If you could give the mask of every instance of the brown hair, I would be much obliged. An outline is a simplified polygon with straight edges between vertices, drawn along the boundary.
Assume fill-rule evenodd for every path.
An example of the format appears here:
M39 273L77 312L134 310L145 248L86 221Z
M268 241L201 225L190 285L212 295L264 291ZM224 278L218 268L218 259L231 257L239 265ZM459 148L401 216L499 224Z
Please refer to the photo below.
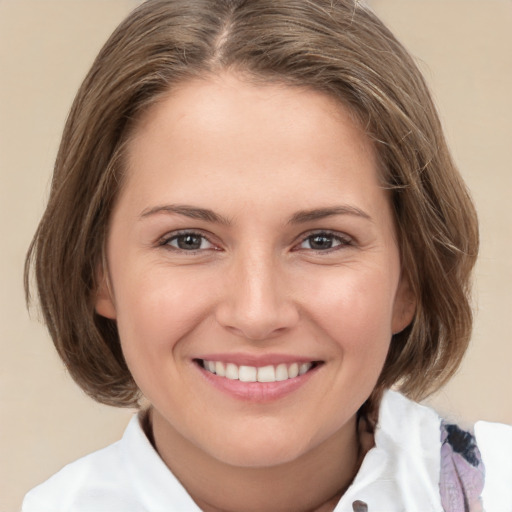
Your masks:
M253 79L308 87L327 93L351 108L374 143L380 161L383 184L391 190L404 275L409 279L418 306L411 326L393 336L388 357L373 396L396 383L409 397L420 398L439 388L456 370L466 349L471 332L470 279L478 248L478 231L475 211L465 186L450 156L433 102L419 70L404 48L370 10L356 0L150 0L133 11L106 42L79 90L67 121L55 166L49 202L27 255L25 279L29 297L29 273L33 264L42 312L57 349L75 381L97 401L118 406L136 405L139 393L123 358L115 322L97 315L94 309L97 280L110 214L122 181L123 155L132 127L142 112L178 83L222 70L234 69Z

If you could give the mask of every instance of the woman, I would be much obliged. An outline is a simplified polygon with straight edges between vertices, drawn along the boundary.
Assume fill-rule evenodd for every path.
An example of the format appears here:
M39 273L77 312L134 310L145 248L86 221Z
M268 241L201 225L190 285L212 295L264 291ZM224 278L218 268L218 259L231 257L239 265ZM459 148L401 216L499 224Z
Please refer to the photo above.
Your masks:
M78 93L64 133L56 165L50 200L29 252L46 321L59 353L77 382L98 402L133 407L143 396L150 402L130 424L122 441L72 464L27 496L23 510L197 510L214 511L477 510L497 503L507 511L509 468L497 460L512 435L507 427L478 424L474 436L444 422L433 412L388 389L396 385L410 399L420 399L441 386L457 369L471 334L469 282L478 247L477 217L464 185L451 160L429 92L411 58L379 20L358 2L241 0L191 1L148 1L132 13L107 42Z

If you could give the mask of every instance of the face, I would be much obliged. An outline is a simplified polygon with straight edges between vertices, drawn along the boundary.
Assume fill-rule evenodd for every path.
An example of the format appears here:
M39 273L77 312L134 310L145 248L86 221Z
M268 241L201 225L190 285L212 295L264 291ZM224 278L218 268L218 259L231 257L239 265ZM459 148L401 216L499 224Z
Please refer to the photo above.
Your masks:
M111 220L107 249L109 287L100 288L97 300L97 313L116 320L127 364L163 429L186 440L192 447L218 460L243 467L273 465L294 460L354 426L356 412L373 390L384 363L392 334L406 327L414 314L407 286L402 279L389 196L379 185L376 159L370 143L348 111L327 96L308 90L278 85L254 85L228 75L183 84L144 114L129 146L126 177Z

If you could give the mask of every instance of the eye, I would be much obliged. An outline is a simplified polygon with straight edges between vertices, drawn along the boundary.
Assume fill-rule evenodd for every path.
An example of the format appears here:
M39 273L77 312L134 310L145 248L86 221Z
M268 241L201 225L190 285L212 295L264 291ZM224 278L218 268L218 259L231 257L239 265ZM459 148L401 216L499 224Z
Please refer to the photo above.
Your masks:
M299 245L299 249L307 249L317 251L328 251L339 247L351 245L352 241L349 237L329 232L317 232L306 237Z
M175 234L162 239L159 245L182 251L193 252L197 251L215 249L215 247L204 235L193 232L180 232L182 233Z

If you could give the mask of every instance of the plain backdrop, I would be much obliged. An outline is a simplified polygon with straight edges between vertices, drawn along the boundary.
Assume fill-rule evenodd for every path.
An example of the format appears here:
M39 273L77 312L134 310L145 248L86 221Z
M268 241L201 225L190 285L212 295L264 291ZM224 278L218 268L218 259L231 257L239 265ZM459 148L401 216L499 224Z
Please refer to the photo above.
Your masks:
M132 412L99 405L86 397L67 376L42 325L38 322L36 310L29 317L24 304L22 277L24 255L45 204L53 163L66 115L76 91L98 50L116 25L138 3L133 0L0 0L0 167L1 261L0 330L0 512L18 511L25 492L77 457L118 440ZM512 423L512 212L511 205L512 177L512 0L373 0L369 2L415 56L433 90L454 156L473 194L480 215L482 247L476 274L475 304L476 322L472 346L456 378L430 402L449 418L466 423L479 419Z

